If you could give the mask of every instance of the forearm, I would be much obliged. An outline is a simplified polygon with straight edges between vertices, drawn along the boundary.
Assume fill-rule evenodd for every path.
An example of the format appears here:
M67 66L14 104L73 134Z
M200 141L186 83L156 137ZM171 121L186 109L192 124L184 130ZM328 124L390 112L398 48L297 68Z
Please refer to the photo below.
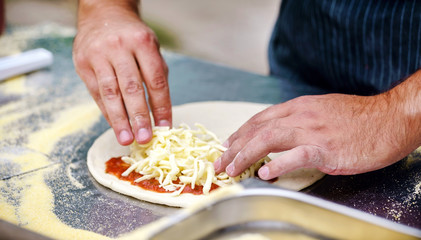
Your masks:
M389 91L383 94L382 95L388 99L391 112L390 113L390 120L386 119L384 121L394 121L393 127L398 129L396 143L402 152L404 156L416 148L421 145L421 70L417 71L406 79L406 80Z

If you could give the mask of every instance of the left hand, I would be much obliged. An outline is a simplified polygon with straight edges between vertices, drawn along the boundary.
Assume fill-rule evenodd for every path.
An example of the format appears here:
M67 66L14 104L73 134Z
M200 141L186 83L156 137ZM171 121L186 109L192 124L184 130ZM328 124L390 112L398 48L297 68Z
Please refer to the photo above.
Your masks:
M408 143L407 134L410 130L407 123L400 117L399 109L386 93L370 97L339 94L329 94L314 96L304 96L270 107L254 116L229 137L224 144L228 149L214 164L217 173L225 171L231 176L237 176L255 162L272 152L287 151L261 168L258 173L260 178L266 180L271 179L299 168L316 168L325 173L335 175L357 174L382 168L400 160L412 151L415 147Z
M93 3L89 1L80 1L81 8L79 12L78 33L74 41L73 54L76 71L85 83L90 93L101 110L105 118L114 130L116 137L121 145L129 145L135 140L142 145L152 140L152 126L149 111L152 112L156 126L172 126L172 114L168 80L168 68L159 50L159 43L154 33L139 17L137 8L132 8L128 2L132 2L137 5L136 1L120 1L116 0ZM148 92L149 102L145 97Z

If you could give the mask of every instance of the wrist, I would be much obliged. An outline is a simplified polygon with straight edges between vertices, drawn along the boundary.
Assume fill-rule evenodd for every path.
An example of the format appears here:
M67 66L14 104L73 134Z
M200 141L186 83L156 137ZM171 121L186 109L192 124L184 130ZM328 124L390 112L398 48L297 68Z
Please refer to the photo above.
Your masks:
M401 136L401 138L396 140L400 142L403 151L405 148L407 154L421 145L421 75L421 71L417 71L400 84L389 91L383 94L389 104L389 118L392 119L393 126L396 130L396 134Z
M77 24L79 28L87 23L94 21L110 21L115 15L116 17L123 16L130 16L134 17L139 18L139 10L138 1L134 0L106 0L108 1L100 0L79 0L78 13L78 22Z

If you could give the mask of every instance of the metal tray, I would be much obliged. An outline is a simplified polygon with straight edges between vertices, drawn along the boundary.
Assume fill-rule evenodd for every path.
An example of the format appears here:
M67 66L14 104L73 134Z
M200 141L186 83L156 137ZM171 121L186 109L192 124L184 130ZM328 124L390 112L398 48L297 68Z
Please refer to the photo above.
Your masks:
M287 239L404 239L421 239L421 230L409 227L350 208L297 192L270 187L252 180L243 184L247 189L207 204L192 211L188 210L181 211L169 217L148 239L158 240L163 239Z

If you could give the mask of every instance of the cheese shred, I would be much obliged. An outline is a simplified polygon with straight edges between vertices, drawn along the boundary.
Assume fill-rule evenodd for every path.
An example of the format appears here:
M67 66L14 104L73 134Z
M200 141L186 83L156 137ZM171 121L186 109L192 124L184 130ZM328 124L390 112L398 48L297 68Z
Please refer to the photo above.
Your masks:
M138 144L135 140L130 147L131 152L130 156L123 156L122 160L131 166L121 176L128 176L133 170L143 176L135 180L135 182L151 179L156 179L159 183L161 187L170 192L175 196L181 194L186 185L190 185L193 190L196 186L203 186L203 194L208 194L213 184L220 186L228 185L246 178L254 177L256 170L264 163L264 159L257 162L239 176L234 178L230 177L224 172L215 175L213 164L222 154L227 149L221 145L216 135L208 130L202 124L194 124L197 128L195 131L185 124L181 124L179 128L159 127L154 127L152 140L146 144Z

